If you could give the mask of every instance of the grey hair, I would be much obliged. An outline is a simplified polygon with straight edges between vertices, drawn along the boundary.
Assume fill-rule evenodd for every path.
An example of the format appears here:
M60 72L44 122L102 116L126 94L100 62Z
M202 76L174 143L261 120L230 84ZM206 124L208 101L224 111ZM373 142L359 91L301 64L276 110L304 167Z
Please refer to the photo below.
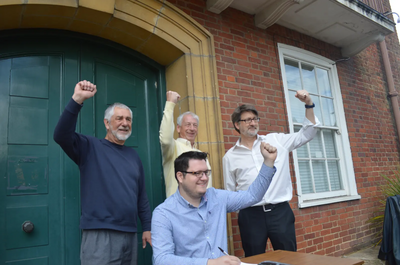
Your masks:
M133 115L131 109L127 106L121 103L117 102L111 105L105 110L104 119L105 119L109 122L111 122L111 118L114 114L114 111L115 107L126 109L130 110L131 118L133 118Z
M182 120L184 116L188 114L190 115L197 120L197 123L199 123L199 118L195 113L188 111L180 115L177 119L177 123L180 127L181 126Z

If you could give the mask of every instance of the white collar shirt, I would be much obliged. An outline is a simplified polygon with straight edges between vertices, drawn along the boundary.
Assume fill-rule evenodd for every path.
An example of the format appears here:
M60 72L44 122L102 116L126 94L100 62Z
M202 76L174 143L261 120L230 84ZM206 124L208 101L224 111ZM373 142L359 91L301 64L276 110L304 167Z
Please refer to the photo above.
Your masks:
M240 138L237 142L223 157L223 172L225 189L233 191L243 190L247 190L258 174L263 163L263 157L260 151L261 142L266 142L277 148L278 155L274 165L277 170L275 175L269 188L261 201L253 206L257 206L267 204L275 204L291 200L293 191L289 165L289 153L297 148L302 146L312 140L317 133L317 129L320 125L319 120L315 116L316 122L315 126L312 122L305 118L303 125L299 132L289 134L279 133L270 133L266 135L257 135L257 139L254 141L252 149L240 144Z

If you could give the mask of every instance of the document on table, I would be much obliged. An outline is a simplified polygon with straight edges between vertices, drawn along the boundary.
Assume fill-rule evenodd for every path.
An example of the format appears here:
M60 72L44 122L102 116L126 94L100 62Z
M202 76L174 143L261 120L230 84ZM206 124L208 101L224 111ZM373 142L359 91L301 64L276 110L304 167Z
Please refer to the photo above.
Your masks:
M241 262L241 265L256 265L258 264L249 263Z

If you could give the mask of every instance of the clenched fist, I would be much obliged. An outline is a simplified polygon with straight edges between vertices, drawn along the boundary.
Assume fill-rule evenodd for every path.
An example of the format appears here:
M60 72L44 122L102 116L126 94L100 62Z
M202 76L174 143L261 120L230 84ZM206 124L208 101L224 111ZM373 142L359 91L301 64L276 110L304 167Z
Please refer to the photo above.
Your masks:
M297 97L300 101L305 103L307 105L312 105L313 103L313 102L309 94L306 90L298 90L296 93L295 97Z
M79 104L82 104L85 100L94 96L97 91L96 86L90 82L85 80L83 81L81 81L76 84L73 96L72 95L73 100Z
M262 142L260 146L261 152L264 158L264 164L268 166L268 167L272 167L274 166L274 162L277 156L277 149L268 143Z
M167 97L167 101L168 101L172 102L176 104L179 100L180 99L180 95L176 92L172 91L168 91L166 95Z

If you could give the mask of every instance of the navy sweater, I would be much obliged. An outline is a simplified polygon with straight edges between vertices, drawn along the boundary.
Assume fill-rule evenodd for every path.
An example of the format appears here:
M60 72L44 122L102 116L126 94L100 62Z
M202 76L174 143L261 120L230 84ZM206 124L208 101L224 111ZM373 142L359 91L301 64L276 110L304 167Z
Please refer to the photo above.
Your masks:
M83 135L75 132L78 115L82 106L71 99L60 118L54 132L54 139L71 159L78 165L80 170L81 196L81 204L82 210L80 224L80 229L109 229L127 232L137 232L137 216L141 220L143 231L150 231L151 225L151 212L145 188L144 171L140 158L135 150L125 146L112 143L107 140Z

